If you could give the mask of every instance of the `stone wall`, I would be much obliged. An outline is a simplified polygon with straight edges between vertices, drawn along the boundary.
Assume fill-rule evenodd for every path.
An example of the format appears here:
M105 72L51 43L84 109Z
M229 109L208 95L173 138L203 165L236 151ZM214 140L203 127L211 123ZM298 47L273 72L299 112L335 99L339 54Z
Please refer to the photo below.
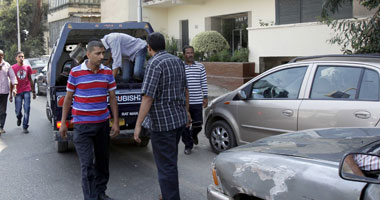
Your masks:
M202 62L206 69L208 84L216 85L229 90L233 90L250 80L257 75L254 71L255 71L255 64L253 63L226 62L225 62Z

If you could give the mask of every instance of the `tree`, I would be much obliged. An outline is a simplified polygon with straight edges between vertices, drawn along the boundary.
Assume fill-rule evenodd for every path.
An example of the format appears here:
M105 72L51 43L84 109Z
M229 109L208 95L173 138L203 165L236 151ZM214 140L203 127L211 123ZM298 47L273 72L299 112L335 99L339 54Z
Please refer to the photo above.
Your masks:
M325 23L335 31L335 35L328 41L331 43L340 45L344 53L349 54L377 53L380 53L380 0L359 0L359 3L370 11L376 9L373 15L365 18L355 19L336 20L332 20L329 15L336 12L341 8L344 3L352 3L352 0L326 0L323 5L321 18L324 23Z
M19 0L19 10L21 45L21 49L25 54L26 57L38 57L45 54L45 43L43 35L43 31L46 30L43 23L46 19L47 7L42 4L42 0L36 0L32 1L24 0ZM5 59L11 63L15 62L15 54L17 51L17 9L16 0L11 1L6 1L0 8L0 46L4 51L5 55Z

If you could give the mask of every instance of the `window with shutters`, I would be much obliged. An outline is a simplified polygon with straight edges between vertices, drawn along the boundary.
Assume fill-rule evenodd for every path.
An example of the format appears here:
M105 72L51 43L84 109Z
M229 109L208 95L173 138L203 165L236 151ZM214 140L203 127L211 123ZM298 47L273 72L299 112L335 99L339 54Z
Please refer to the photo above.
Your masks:
M276 25L287 24L301 23L308 22L315 22L320 20L323 2L325 0L276 0ZM345 19L353 17L353 11L352 0L344 3L337 13L330 15L335 19Z

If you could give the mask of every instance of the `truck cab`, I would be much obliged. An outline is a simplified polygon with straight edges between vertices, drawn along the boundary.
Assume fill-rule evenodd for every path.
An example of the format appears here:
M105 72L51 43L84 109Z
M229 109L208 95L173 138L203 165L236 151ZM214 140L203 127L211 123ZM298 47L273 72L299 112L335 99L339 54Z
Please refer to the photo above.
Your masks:
M58 152L65 152L68 148L68 143L72 141L73 125L71 122L71 112L67 120L69 129L67 139L60 138L59 130L61 123L62 109L64 98L66 94L67 74L68 67L72 68L75 61L70 57L70 53L81 43L85 46L89 42L93 40L100 40L104 36L112 32L118 32L127 34L137 38L146 39L148 35L153 32L151 25L145 22L126 22L122 23L67 23L62 27L60 35L53 47L52 52L49 59L47 71L47 95L46 114L53 127L53 134ZM115 139L122 138L133 139L134 128L136 122L141 101L141 91L142 83L119 83L117 80L117 88L115 92L117 97L119 111L120 129L120 135ZM146 130L143 130L141 134L142 141L140 146L146 146L149 142L150 138ZM105 56L103 63L111 68L111 64L105 62L110 58L110 54L107 50Z

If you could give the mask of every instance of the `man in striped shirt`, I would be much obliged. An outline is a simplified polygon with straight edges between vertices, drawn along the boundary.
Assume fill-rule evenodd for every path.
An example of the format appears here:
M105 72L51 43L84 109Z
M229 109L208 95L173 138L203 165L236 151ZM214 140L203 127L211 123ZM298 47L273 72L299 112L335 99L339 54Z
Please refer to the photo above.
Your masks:
M82 178L82 188L85 200L96 200L111 199L105 193L109 177L109 147L110 137L116 137L119 133L119 124L117 100L115 95L116 83L111 69L101 64L105 50L103 44L99 41L92 41L88 43L86 55L88 59L80 65L73 68L70 73L67 84L67 93L65 97L62 114L60 134L65 139L67 131L66 121L69 111L72 105L72 114L74 126L74 133L73 138L75 147L80 161ZM107 95L109 92L109 101L113 117L112 129L110 130L108 119L111 117L107 105Z
M207 107L208 103L208 97L207 78L205 68L201 63L194 61L194 48L191 46L185 46L183 49L183 53L185 60L185 65L186 75L189 93L189 111L191 115L192 121L192 126L186 129L182 136L182 140L185 144L185 148L184 153L187 155L191 154L191 151L193 147L193 144L198 145L198 139L197 134L202 130L203 118L203 107Z

